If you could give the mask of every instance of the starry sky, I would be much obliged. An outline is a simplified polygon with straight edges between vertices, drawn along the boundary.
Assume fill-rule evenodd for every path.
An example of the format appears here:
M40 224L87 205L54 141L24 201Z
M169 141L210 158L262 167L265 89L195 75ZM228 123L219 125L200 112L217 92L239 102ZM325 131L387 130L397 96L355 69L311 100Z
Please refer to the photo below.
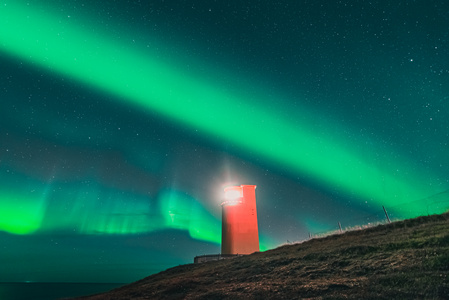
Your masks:
M192 262L195 255L219 253L221 238L221 204L224 186L247 184L256 185L261 251L339 228L385 221L383 205L393 220L448 211L449 205L449 4L445 0L379 1L216 1L162 0L158 1L0 0L0 266L0 281L131 282L173 266Z

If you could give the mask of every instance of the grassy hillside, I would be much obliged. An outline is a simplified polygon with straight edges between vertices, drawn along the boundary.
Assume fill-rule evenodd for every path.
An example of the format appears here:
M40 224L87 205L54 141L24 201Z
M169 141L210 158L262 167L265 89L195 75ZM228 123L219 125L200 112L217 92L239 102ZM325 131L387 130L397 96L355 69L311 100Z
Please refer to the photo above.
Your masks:
M449 299L449 213L417 218L357 231L315 239L298 244L283 246L279 248L261 253L220 261L179 266L148 277L139 281L107 293L82 299L282 299Z

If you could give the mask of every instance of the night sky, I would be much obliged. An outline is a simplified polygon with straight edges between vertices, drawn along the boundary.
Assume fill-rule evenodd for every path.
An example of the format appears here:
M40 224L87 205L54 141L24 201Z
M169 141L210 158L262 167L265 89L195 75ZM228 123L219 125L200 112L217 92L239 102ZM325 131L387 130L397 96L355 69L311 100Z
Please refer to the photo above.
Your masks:
M339 228L384 221L383 205L393 220L447 211L449 202L449 4L446 0L388 1L203 1L169 0L164 1L0 0L0 281L131 282L173 266L192 262L195 255L220 253L221 234L221 204L224 186L246 184L256 185L261 251Z

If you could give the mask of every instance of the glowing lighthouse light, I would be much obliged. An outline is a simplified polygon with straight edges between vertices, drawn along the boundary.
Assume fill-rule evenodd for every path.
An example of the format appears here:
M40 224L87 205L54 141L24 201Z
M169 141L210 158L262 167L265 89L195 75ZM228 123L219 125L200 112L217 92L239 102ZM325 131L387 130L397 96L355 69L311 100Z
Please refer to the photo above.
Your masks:
M225 188L224 192L224 201L222 204L222 254L250 254L259 251L259 242L257 216L255 192L256 186L254 185L242 185Z
M236 205L240 203L242 203L242 191L240 187L230 187L225 189L225 193L224 197L225 201L221 204L224 205L224 204L231 205Z

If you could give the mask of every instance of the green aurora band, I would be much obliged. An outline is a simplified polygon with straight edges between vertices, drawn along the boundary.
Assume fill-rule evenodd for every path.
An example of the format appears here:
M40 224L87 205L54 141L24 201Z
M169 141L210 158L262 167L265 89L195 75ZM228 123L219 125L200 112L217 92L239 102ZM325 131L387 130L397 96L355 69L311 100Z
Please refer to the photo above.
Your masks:
M14 234L29 234L40 228L44 214L45 202L38 198L30 197L30 195L23 195L18 191L13 194L10 194L0 191L0 229ZM20 205L16 205L16 201L21 203Z
M0 51L34 65L67 77L109 94L111 98L162 116L172 121L200 132L217 142L225 141L252 155L304 177L318 185L326 186L343 194L353 196L362 201L371 200L381 205L387 203L392 206L424 198L444 190L434 175L414 165L389 149L371 142L365 147L363 138L349 139L351 130L304 107L302 116L292 116L288 107L276 106L276 96L270 96L256 85L244 91L231 90L209 79L205 79L182 70L182 66L170 64L151 56L147 49L132 48L113 39L104 32L89 30L75 24L65 16L52 15L15 1L5 1L0 8ZM159 221L150 220L144 216L153 213L143 204L125 208L120 199L113 202L105 218L92 219L74 207L66 222L80 222L80 232L92 234L109 234L136 233L171 228L187 230L193 238L219 243L220 233L206 228L219 228L218 222L195 200L169 192L162 201L164 205L156 214ZM18 192L13 194L0 191L0 230L18 234L27 234L46 227L42 222L44 211L41 198L22 194ZM25 198L26 210L20 217L22 223L16 224L17 212L24 207L14 207L14 201L7 205L4 199ZM408 214L404 213L400 217L411 217L425 212L425 205L417 203L412 205ZM382 161L380 165L370 160L381 152ZM178 210L189 211L189 215L175 214L175 206ZM129 217L139 211L142 217ZM74 206L81 203L74 198ZM91 193L92 200L98 196Z

